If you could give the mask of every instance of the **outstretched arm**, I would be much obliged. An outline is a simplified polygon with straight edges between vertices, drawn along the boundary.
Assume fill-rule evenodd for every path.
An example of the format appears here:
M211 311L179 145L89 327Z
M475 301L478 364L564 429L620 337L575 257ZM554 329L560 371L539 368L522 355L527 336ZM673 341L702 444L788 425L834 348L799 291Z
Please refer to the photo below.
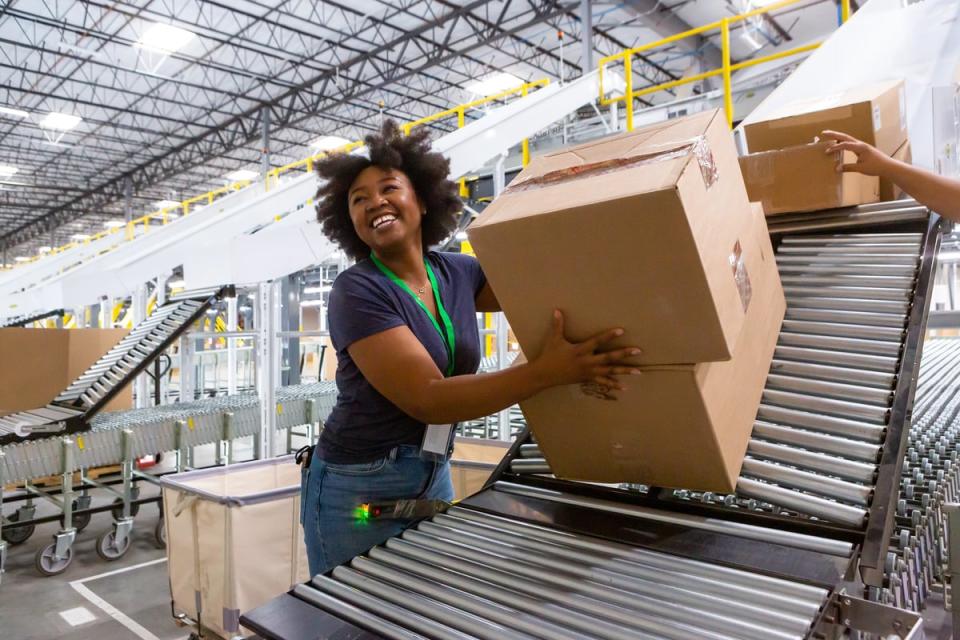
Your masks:
M839 171L854 171L873 176L877 176L889 179L923 205L951 220L960 222L960 181L942 176L904 162L891 158L876 148L847 134L833 131L824 131L820 137L834 142L825 149L827 153L845 150L855 152L858 162L838 166Z

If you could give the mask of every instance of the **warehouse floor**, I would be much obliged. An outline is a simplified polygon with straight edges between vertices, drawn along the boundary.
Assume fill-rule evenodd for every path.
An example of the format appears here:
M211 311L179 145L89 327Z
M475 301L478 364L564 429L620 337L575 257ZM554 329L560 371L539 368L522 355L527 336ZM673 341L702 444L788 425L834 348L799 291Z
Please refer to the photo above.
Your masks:
M40 524L31 538L21 545L9 548L6 569L0 584L0 620L3 640L45 640L62 637L80 640L178 640L189 635L190 630L176 626L170 611L165 552L156 547L153 540L153 531L160 513L155 505L144 505L135 521L131 548L123 558L109 563L101 559L94 550L97 538L112 527L112 519L109 513L94 514L89 526L76 537L74 562L62 575L46 578L40 577L34 568L34 553L51 542L58 523ZM99 496L91 491L96 504Z

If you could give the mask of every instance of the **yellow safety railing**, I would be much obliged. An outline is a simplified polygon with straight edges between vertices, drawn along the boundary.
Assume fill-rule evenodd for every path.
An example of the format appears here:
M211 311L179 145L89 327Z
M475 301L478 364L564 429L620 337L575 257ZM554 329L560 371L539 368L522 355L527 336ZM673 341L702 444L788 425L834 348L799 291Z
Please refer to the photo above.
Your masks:
M806 52L819 47L821 43L815 43L732 64L730 53L730 27L734 24L764 14L803 2L808 0L783 0L761 8L726 18L653 42L636 47L602 58L599 62L600 103L606 107L618 102L624 103L626 112L626 127L628 131L633 130L633 100L639 97L719 75L723 75L724 95L724 108L728 124L732 127L734 114L732 101L731 74L737 70ZM636 89L633 85L632 60L635 55L693 36L704 35L717 30L721 33L722 67L667 82ZM622 60L624 71L624 96L607 97L604 87L604 71L607 65ZM850 16L850 0L841 0L841 22L845 22Z
M45 255L54 255L81 245L90 243L113 234L124 233L124 239L128 241L135 238L138 225L145 232L149 230L152 224L162 226L169 223L174 212L185 217L200 206L209 205L219 198L250 185L252 180L241 180L228 185L184 200L178 204L156 210L129 221L123 226L107 229L92 235L82 240L74 240L63 245L53 248L48 252L19 261L18 264L26 264L40 259ZM414 127L457 115L459 129L465 125L465 115L468 110L515 95L526 96L532 89L547 86L550 79L541 79L445 110L435 114L402 125L403 133L408 134ZM281 174L304 169L308 173L312 172L314 163L328 154L349 152L364 145L363 141L356 141L271 170L264 177L264 183L267 190L277 183ZM524 166L529 162L529 143L525 138L522 145ZM465 186L461 179L461 195L468 195L463 193Z
M457 128L462 128L465 124L465 115L467 111L515 95L526 96L533 89L547 86L550 79L541 79L479 99L403 124L401 128L405 135L409 135L413 128L419 126L457 115ZM312 172L314 163L329 154L338 153L346 153L364 145L363 141L355 141L338 148L322 152L315 155L271 170L266 177L266 184L268 189L279 180L281 174L293 171L304 170L308 173ZM529 161L529 142L525 139L522 144L523 161L524 167ZM469 195L464 193L464 181L461 180L461 196Z

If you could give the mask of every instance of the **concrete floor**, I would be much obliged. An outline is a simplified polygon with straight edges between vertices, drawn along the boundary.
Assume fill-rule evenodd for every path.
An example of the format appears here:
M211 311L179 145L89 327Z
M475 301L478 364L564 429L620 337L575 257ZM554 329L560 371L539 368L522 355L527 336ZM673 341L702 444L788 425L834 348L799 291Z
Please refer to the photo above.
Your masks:
M31 538L21 545L9 548L6 571L0 584L0 638L7 640L46 640L63 637L78 640L178 640L189 635L190 630L178 627L171 616L165 552L157 548L153 539L153 530L159 518L159 509L153 504L143 506L135 521L130 549L123 558L112 562L103 561L94 550L97 538L112 528L112 516L108 513L95 514L87 528L79 534L74 546L74 559L70 567L60 576L42 578L34 567L34 554L49 543L59 527L57 523L40 524ZM105 499L94 493L94 504L106 503Z

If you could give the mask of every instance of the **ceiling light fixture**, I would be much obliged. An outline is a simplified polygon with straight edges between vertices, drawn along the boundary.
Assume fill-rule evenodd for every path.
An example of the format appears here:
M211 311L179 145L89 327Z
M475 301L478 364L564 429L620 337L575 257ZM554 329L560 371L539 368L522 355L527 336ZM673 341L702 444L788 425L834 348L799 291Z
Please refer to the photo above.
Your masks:
M18 167L10 165L0 165L0 178L7 178L11 177L19 171Z
M53 249L49 246L40 246L42 247L38 247L38 253L44 254L49 252Z
M351 143L351 141L345 138L337 136L322 136L310 142L309 147L318 151L328 151L340 148Z
M170 288L173 289L183 288L185 283L181 278L180 280L172 280L167 283Z
M257 177L260 173L247 169L239 169L225 175L226 179L232 182L251 180Z
M31 258L26 256L18 256L14 258L16 262L27 262L31 260Z
M173 25L162 23L155 23L145 30L137 43L140 47L166 55L182 49L195 38L195 33Z
M457 241L461 241L462 242L468 240L468 236L466 232L462 231L456 233L455 238Z
M111 229L115 229L123 227L126 225L126 221L116 220L109 220L104 223L104 227Z
M71 130L77 126L82 120L81 116L59 112L50 112L39 122L40 126L49 129L60 131L66 131Z
M25 118L29 117L29 113L26 111L10 107L0 106L0 113L21 118Z
M89 240L91 236L88 234L82 233L78 233L70 236L72 240L82 241Z
M479 81L476 81L465 86L465 91L469 94L481 96L485 97L499 93L509 89L518 87L523 84L523 81L515 75L505 72L499 72L487 76Z

